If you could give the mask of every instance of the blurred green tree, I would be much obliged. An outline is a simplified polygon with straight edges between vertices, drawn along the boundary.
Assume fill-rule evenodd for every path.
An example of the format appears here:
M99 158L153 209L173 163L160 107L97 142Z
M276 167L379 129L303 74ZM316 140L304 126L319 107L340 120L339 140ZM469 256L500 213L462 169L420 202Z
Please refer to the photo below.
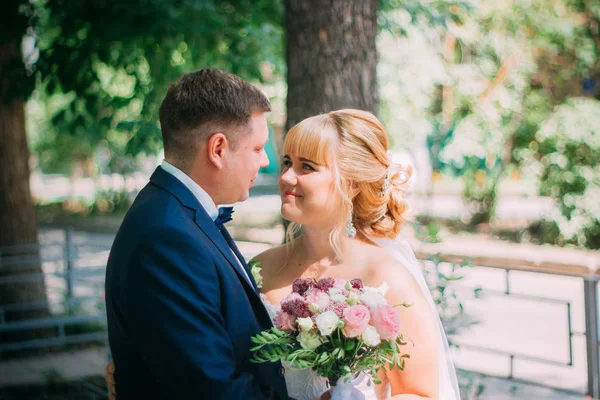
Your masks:
M471 224L487 223L494 217L499 183L513 167L522 167L521 171L531 182L530 194L535 194L538 187L537 171L530 162L532 157L539 159L542 155L535 135L543 121L550 117L553 107L564 102L568 97L585 95L585 79L596 82L600 79L598 18L600 10L590 2L563 0L552 1L535 0L527 2L481 2L463 23L451 25L444 33L442 56L447 74L439 92L439 108L433 108L435 123L434 137L438 137L441 161L461 172L465 183L464 197L471 212Z
M572 243L594 249L600 249L600 101L590 98L572 98L555 108L551 116L545 120L536 134L536 141L540 147L539 167L541 171L540 188L541 194L557 199L559 207L550 217L558 229L559 234L553 241Z
M160 151L161 143L156 114L167 84L186 72L204 66L219 67L247 78L265 81L283 74L283 26L287 28L288 94L288 126L309 115L342 107L357 107L377 112L378 92L375 77L377 56L375 42L378 25L393 30L397 27L377 11L404 7L414 21L428 21L432 24L445 24L446 14L455 14L451 9L463 1L437 0L423 5L417 0L400 3L394 0L337 2L290 0L285 2L285 25L283 3L269 0L181 1L156 0L75 2L64 0L9 0L0 21L2 37L0 51L3 107L0 111L3 142L4 167L0 190L0 229L3 245L37 243L37 226L28 183L29 176L27 139L23 114L23 102L30 97L46 106L45 116L51 123L34 122L33 127L39 129L36 147L40 164L59 168L69 163L86 161L98 148L110 150L113 170L126 172L127 157ZM29 302L15 291L1 298L1 304ZM35 293L36 298L44 299L44 288L25 285L19 293ZM19 52L24 47L25 57Z
M0 277L3 281L0 287L0 305L29 303L39 305L33 310L7 310L4 317L8 321L34 316L43 317L49 315L49 309L46 303L46 291L39 259L36 216L29 184L29 152L25 130L24 103L34 86L28 70L24 64L21 49L21 41L29 26L28 16L24 12L23 6L18 1L10 0L3 4L3 11L0 17L0 159L2 163L0 174L0 261L3 266L0 270ZM17 279L11 282L11 277L21 274L30 275L26 281ZM13 341L15 335L7 334L0 337L1 342ZM24 340L28 338L27 333L18 332ZM38 337L39 332L31 336Z
M113 1L75 2L63 0L8 1L4 3L0 19L0 124L0 158L3 163L0 182L0 245L3 249L21 245L37 245L37 223L29 185L29 155L24 115L24 101L32 95L44 98L52 103L50 128L39 146L40 157L50 162L84 160L102 143L117 155L127 154L133 156L141 152L155 152L161 148L160 132L157 122L157 111L168 84L185 72L202 67L219 67L250 79L264 79L264 71L277 72L281 65L281 31L282 7L270 0L190 1ZM0 291L0 304L45 303L46 297L39 261L26 268L35 280L12 285ZM5 316L7 321L30 317L31 313L15 312ZM25 271L3 269L0 278ZM45 305L37 315L46 315L49 309Z

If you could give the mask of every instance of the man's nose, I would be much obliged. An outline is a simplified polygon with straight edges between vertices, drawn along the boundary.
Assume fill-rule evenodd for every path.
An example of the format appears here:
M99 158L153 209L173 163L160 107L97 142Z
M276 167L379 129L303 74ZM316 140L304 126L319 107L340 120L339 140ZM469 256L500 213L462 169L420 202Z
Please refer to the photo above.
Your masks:
M261 165L260 163L261 168L265 168L269 166L270 163L267 155L265 150L262 150L262 152Z

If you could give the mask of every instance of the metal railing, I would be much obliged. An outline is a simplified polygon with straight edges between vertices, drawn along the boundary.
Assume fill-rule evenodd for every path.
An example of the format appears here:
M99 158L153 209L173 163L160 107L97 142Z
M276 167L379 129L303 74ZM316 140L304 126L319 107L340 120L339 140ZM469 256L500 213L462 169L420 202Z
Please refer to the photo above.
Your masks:
M563 329L568 340L561 344L568 356L563 361L545 355L541 357L520 352L503 350L487 345L476 345L460 340L460 335L455 341L461 348L507 358L509 369L505 376L493 375L517 382L533 384L573 393L584 393L595 399L600 399L600 365L598 282L600 278L592 266L574 262L570 264L559 263L555 260L545 261L543 257L532 262L525 257L513 254L481 257L415 242L412 245L418 258L426 264L431 263L436 270L447 269L453 270L466 263L475 268L503 271L502 282L504 286L500 289L484 289L481 293L490 296L513 299L522 302L536 302L562 308L567 319L558 329ZM56 331L56 336L0 344L0 352L81 343L106 341L105 312L103 294L105 269L110 243L99 243L76 235L70 230L65 230L59 235L56 230L53 237L43 239L40 247L0 248L0 270L16 270L33 262L41 261L43 274L12 274L6 277L0 277L0 292L3 286L30 280L45 279L49 301L0 306L0 334L50 327ZM574 338L585 337L586 353L587 389L571 390L522 378L515 369L515 362L524 361L563 368L574 368ZM514 291L512 285L513 271L535 274L573 277L583 282L583 307L561 297L542 296ZM50 306L53 316L23 321L10 321L5 315L18 310L33 310ZM574 310L585 314L585 331L575 329L572 322ZM97 330L73 333L73 327L91 324L97 326ZM15 257L14 254L26 252L27 250L35 255ZM461 289L468 290L464 284Z
M0 248L0 287L0 291L5 290L9 285L33 283L42 279L45 283L47 299L22 303L0 305L0 335L5 336L12 334L10 342L0 342L0 352L52 347L80 343L103 342L107 340L105 312L103 294L105 268L109 247L105 244L97 244L82 237L76 239L71 228L63 231L53 231L50 237L42 237L41 245L12 246ZM13 313L34 312L41 310L50 310L50 316L37 317L19 320L10 317ZM20 336L32 331L44 330L43 337L21 340ZM32 272L32 265L41 265L42 272Z
M506 357L508 362L508 372L505 376L494 374L484 374L516 382L541 386L572 394L584 394L594 399L600 399L600 340L598 328L599 320L598 285L600 277L595 268L600 267L600 257L594 255L583 262L572 261L570 265L564 264L559 260L554 260L550 257L539 257L533 262L526 259L520 260L512 255L479 257L473 253L466 255L460 254L460 250L451 252L432 245L412 243L418 259L425 263L433 263L436 270L445 267L453 270L458 266L466 263L478 269L499 270L503 271L503 289L484 289L478 292L485 296L494 296L563 307L566 318L566 325L556 329L564 329L567 340L563 345L568 355L566 360L560 361L555 358L544 356L535 356L512 351L500 350L492 346L475 345L458 339L454 341L460 348L492 355ZM511 276L513 271L519 271L519 275L528 274L535 274L535 276L554 275L576 278L583 282L583 299L585 323L585 331L579 331L573 328L573 302L560 297L540 296L513 292L511 285ZM585 337L586 355L587 387L581 390L566 388L520 377L515 371L515 361L524 361L567 368L574 368L574 345L573 341L575 337ZM474 289L463 284L462 289ZM470 372L481 373L479 370Z

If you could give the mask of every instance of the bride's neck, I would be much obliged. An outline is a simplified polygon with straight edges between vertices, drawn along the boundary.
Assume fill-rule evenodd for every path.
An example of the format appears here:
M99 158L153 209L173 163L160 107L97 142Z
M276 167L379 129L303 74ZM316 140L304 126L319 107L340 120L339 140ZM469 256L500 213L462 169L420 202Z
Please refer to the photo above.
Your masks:
M311 260L324 260L326 259L333 263L336 259L336 254L330 243L330 237L331 229L323 229L305 226L303 228L303 233L301 237L302 244L304 248L306 259ZM343 235L342 234L340 242L342 252L345 252L348 245L348 242L353 240Z

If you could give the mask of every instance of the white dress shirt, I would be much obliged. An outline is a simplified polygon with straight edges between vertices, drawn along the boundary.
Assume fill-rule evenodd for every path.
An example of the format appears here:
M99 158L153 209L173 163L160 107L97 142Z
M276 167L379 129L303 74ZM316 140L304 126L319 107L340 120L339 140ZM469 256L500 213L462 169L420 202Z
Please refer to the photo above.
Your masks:
M219 213L218 208L208 193L185 173L165 160L161 164L161 168L168 173L172 175L186 186L194 195L213 221L215 221ZM237 257L234 252L230 249L234 257L238 262L247 280L251 283L250 279L241 261Z

